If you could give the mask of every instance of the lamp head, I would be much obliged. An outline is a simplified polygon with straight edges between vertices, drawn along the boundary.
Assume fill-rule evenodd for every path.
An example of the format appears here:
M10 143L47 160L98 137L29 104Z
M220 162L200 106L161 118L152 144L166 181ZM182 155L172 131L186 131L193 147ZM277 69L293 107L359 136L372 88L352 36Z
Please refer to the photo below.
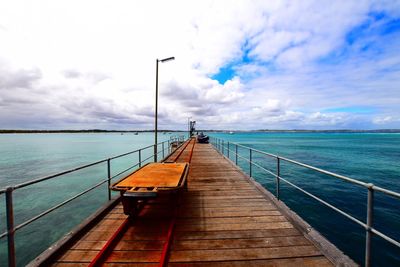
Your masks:
M168 58L167 58L159 60L159 61L163 63L166 62L171 61L175 59L175 57L170 57Z

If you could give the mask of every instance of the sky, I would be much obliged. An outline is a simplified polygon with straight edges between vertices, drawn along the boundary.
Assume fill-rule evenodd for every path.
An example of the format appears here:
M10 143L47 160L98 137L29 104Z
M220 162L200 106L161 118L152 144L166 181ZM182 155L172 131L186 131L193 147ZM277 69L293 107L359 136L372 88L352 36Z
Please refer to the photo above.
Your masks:
M349 0L283 1L173 1L96 0L92 1L58 0L40 1L0 0L0 129L107 129L121 130L150 129L154 128L155 84L156 60L174 56L175 60L159 64L159 129L187 130L187 119L197 120L197 128L223 130L290 129L377 129L400 128L400 0L380 1Z

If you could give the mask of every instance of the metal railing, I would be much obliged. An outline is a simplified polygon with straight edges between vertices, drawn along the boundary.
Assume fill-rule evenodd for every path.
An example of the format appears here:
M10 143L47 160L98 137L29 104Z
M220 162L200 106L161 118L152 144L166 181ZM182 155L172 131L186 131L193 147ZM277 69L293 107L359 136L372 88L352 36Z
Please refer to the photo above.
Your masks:
M157 145L150 145L139 149L101 160L61 172L25 182L15 185L0 189L0 195L5 194L5 198L7 229L6 231L0 234L0 240L7 236L8 246L8 263L10 267L16 266L15 234L19 230L57 209L106 183L108 187L108 200L111 200L111 188L110 190L111 180L132 169L137 167L141 167L142 163L146 162L152 158L155 159L154 148ZM107 179L103 180L91 187L46 210L35 216L17 225L14 225L14 214L13 195L14 191L51 179L58 177L84 169L101 164L102 163L107 163ZM137 163L122 171L114 175L111 175L111 164L112 160L134 154L137 153L138 157ZM171 152L170 147L170 140L158 143L157 146L162 146L161 150L157 152L157 158L161 153L163 158L165 158L165 150L168 156ZM148 157L142 159L143 152L147 150L154 152ZM149 149L153 147L153 151ZM168 143L167 147L164 146Z
M400 242L384 234L373 227L374 209L374 192L376 191L397 199L400 199L400 193L389 190L375 185L371 183L367 183L351 178L315 167L293 160L259 150L232 142L228 142L218 138L210 137L210 141L213 146L224 155L226 150L226 155L230 160L229 156L232 152L235 156L235 164L238 165L238 157L248 162L249 166L249 174L252 178L252 169L253 165L276 178L275 179L275 183L276 187L275 192L275 197L280 201L280 182L282 181L291 186L322 204L328 207L349 219L365 229L366 233L365 248L365 266L369 267L371 264L371 242L372 234L377 236L399 248L400 248ZM281 161L284 161L320 173L343 180L364 188L367 189L367 210L366 223L360 220L320 198L289 181L281 176ZM265 168L259 164L253 161L253 153L257 153L268 157L276 159L276 170L274 172ZM249 154L248 158L239 154L238 151L238 147L248 150ZM232 146L235 150L231 150Z

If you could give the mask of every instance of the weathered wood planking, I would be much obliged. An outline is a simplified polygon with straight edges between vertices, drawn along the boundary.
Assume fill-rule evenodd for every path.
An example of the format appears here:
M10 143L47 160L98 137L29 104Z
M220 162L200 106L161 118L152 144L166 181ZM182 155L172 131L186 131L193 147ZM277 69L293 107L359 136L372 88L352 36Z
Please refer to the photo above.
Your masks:
M203 145L197 144L193 155L188 178L188 191L183 194L182 201L175 230L174 242L171 248L169 262L171 266L290 266L293 262L292 266L331 266L330 262L278 211L275 205L268 200L244 177L242 173L209 145Z
M166 196L148 201L138 217L134 218L126 231L105 260L104 266L158 266L170 223L176 206L178 206L173 242L169 254L169 266L327 266L332 266L331 262L285 218L276 206L268 199L234 166L208 144L196 144L193 152L188 179L188 190L179 196ZM126 217L123 213L121 204L117 206L57 260L54 266L87 266ZM182 163L190 157L190 143L181 154L177 161ZM178 149L171 158L176 157Z

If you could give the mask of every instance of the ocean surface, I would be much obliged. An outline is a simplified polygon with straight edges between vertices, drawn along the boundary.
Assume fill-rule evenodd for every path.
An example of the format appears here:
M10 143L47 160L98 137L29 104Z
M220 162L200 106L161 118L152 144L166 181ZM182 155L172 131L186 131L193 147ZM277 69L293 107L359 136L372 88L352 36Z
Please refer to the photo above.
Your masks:
M154 133L140 133L136 136L132 133L82 133L64 134L60 133L48 134L0 134L0 187L4 187L17 184L66 170L155 144L154 143ZM101 186L80 197L30 224L16 232L17 266L23 266L29 262L75 227L86 218L108 201L107 182ZM103 163L17 190L13 194L15 226L99 183L107 178L107 163ZM138 153L134 153L111 161L111 172L113 176L130 167L138 162ZM6 230L5 207L5 198L3 193L0 197L0 234ZM2 238L0 242L0 266L7 266L7 238ZM153 146L141 152L141 160L153 161ZM169 140L171 136L177 136L182 134L170 133L162 134L158 134L158 143ZM162 148L160 144L158 159L162 158ZM122 173L112 181L116 181L126 173ZM167 144L163 154L167 155Z
M213 136L292 159L395 191L400 192L400 134L368 133L255 133L209 133ZM8 134L0 135L0 187L16 184L144 147L152 144L154 135L150 133L140 133L136 136L132 133L91 133L75 134ZM107 201L107 188L105 184L16 232L16 241L18 265L23 266L77 225ZM365 231L359 226L288 185L281 183L281 199L293 210L348 255L359 263L363 263L365 244ZM104 163L18 190L14 191L15 220L18 224L102 181L107 177L107 165ZM281 176L365 222L367 192L364 188L290 164L281 162ZM374 227L400 241L400 201L377 192L375 196ZM373 255L372 259L374 266L400 266L400 250L375 236L372 243ZM112 161L111 170L113 175L137 163L138 157L137 153ZM252 171L255 179L275 194L275 179L253 165ZM253 160L258 164L275 172L277 163L273 159L254 153ZM7 260L6 237L0 240L0 266L6 266ZM0 199L0 233L6 230L4 194ZM244 171L249 172L248 162L239 158L239 164ZM175 133L159 134L159 142L167 140ZM152 155L152 148L142 152L142 160ZM238 152L241 156L248 157L248 151L239 148ZM232 144L230 158L234 161L234 148Z

